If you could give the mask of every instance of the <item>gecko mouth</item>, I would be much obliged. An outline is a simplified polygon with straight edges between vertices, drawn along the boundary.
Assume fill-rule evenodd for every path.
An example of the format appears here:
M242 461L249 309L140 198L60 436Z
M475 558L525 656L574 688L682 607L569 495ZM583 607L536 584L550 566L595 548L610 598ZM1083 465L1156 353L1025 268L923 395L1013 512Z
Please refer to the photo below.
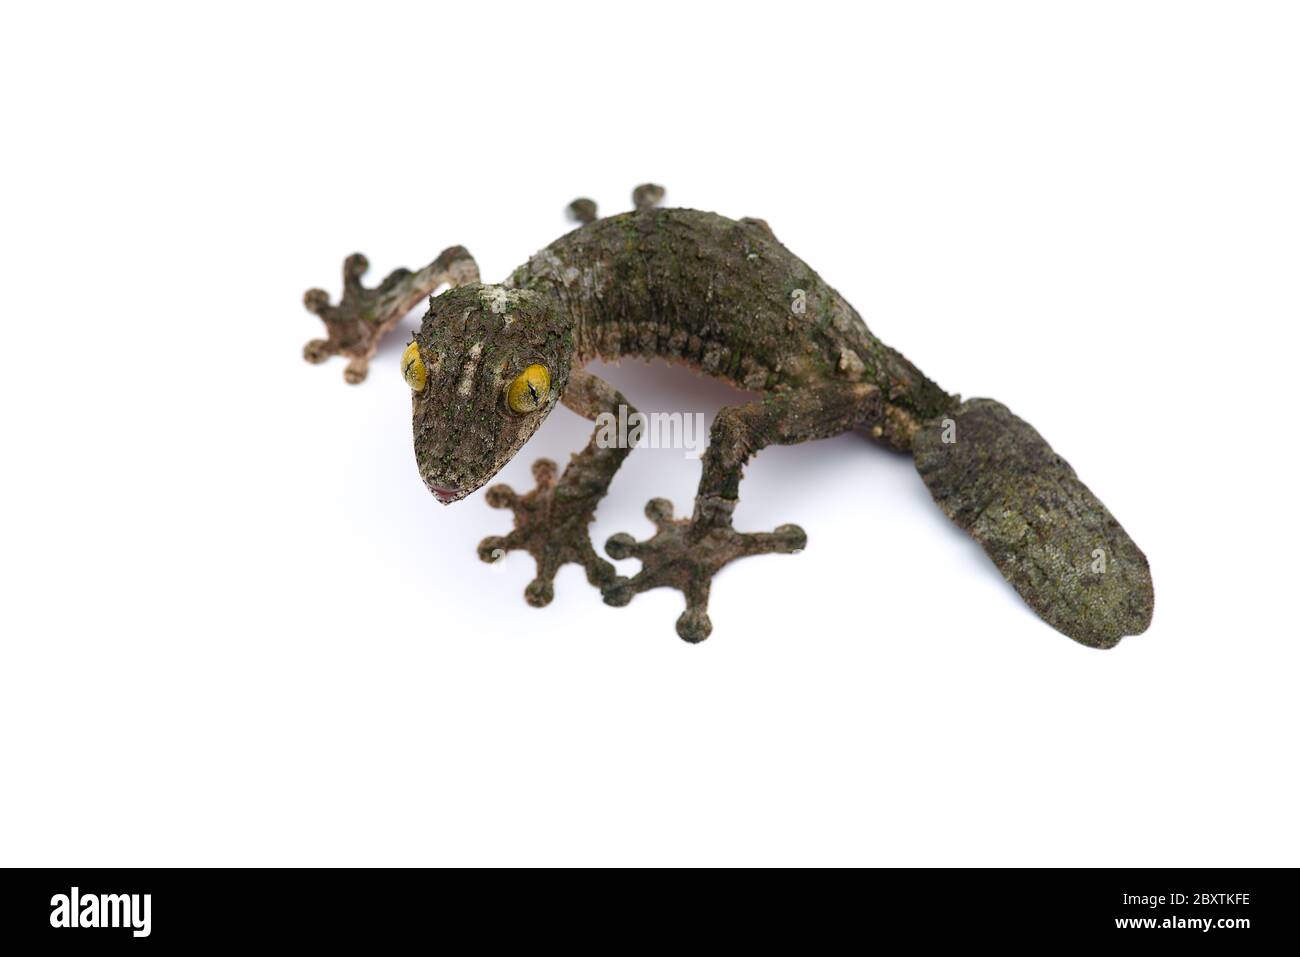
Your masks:
M441 504L449 504L463 498L466 493L463 491L455 488L439 485L432 482L426 481L426 486L430 491L438 500Z

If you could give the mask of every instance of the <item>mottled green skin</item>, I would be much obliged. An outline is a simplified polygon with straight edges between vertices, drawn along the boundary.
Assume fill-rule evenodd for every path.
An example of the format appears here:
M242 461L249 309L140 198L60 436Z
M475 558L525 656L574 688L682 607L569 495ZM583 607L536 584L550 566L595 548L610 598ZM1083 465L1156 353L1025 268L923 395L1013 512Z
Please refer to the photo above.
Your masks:
M928 423L916 436L914 452L917 469L943 511L978 541L1013 586L1045 621L1087 646L1110 648L1125 635L1141 633L1149 626L1154 606L1154 592L1147 559L1111 513L1077 477L1072 467L1028 424L991 399L976 399L964 404L946 423ZM950 429L952 441L944 442L945 428Z
M903 356L875 337L852 306L807 265L778 242L767 225L755 219L734 221L716 214L686 209L648 209L596 220L556 240L513 273L507 284L549 294L575 326L579 362L635 356L680 362L745 389L758 392L835 384L872 383L880 388L887 404L883 436L898 449L908 449L916 425L954 407L956 402Z

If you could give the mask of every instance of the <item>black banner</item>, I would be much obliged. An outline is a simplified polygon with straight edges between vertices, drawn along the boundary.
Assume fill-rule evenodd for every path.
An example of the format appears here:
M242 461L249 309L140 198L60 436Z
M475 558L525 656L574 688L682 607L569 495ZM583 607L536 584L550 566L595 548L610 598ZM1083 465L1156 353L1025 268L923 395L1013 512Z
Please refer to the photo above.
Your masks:
M1285 944L1295 936L1295 871L1287 870L841 870L818 875L768 875L757 890L753 876L668 873L603 877L598 891L588 890L584 876L516 878L419 870L219 870L209 869L79 870L5 870L0 919L6 940L41 946L73 944L90 948L269 943L376 944L445 939L453 942L468 930L493 940L507 930L535 932L538 943L556 944L558 935L588 937L598 926L606 944L621 924L630 944L673 935L679 920L699 921L718 940L755 935L807 939L848 935L855 941L1121 943L1184 945L1198 943L1233 948L1266 942Z

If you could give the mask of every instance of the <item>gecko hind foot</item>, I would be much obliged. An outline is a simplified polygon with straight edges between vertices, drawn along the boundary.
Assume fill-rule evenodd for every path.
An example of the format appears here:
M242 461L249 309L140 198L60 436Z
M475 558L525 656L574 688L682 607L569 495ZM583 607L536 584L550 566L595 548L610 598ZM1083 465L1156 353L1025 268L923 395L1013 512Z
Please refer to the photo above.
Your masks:
M588 525L594 513L595 503L584 499L563 497L557 493L557 465L553 460L543 458L536 461L531 468L537 487L521 496L506 484L494 485L487 490L486 499L490 507L512 510L516 527L505 536L488 536L480 542L477 551L480 560L493 564L512 550L527 551L536 561L537 574L525 589L525 599L533 607L545 607L554 597L554 577L561 566L570 562L583 566L591 584L603 590L619 581L616 569L596 553L589 536Z
M644 511L656 528L655 535L640 543L627 533L617 533L606 541L606 552L616 560L632 556L641 560L642 568L634 577L617 579L602 589L604 602L616 606L626 605L637 594L658 587L676 588L685 596L686 608L676 623L676 631L683 640L694 643L705 640L713 630L707 608L712 577L724 566L736 558L765 553L796 553L806 546L806 535L800 527L790 524L780 526L771 533L739 533L726 521L677 520L673 518L673 505L665 499L652 499Z

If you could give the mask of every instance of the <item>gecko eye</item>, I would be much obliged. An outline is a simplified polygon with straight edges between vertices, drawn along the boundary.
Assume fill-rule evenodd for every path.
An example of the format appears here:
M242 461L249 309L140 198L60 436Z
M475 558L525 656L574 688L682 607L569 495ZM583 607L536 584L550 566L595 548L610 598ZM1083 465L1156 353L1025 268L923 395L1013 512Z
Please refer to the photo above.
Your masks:
M401 362L402 374L409 387L416 392L423 391L427 383L427 369L420 355L417 343L413 341L408 346L403 354Z
M507 388L506 399L508 407L517 414L526 414L537 410L545 400L550 388L550 377L547 368L540 364L534 364L527 367Z

